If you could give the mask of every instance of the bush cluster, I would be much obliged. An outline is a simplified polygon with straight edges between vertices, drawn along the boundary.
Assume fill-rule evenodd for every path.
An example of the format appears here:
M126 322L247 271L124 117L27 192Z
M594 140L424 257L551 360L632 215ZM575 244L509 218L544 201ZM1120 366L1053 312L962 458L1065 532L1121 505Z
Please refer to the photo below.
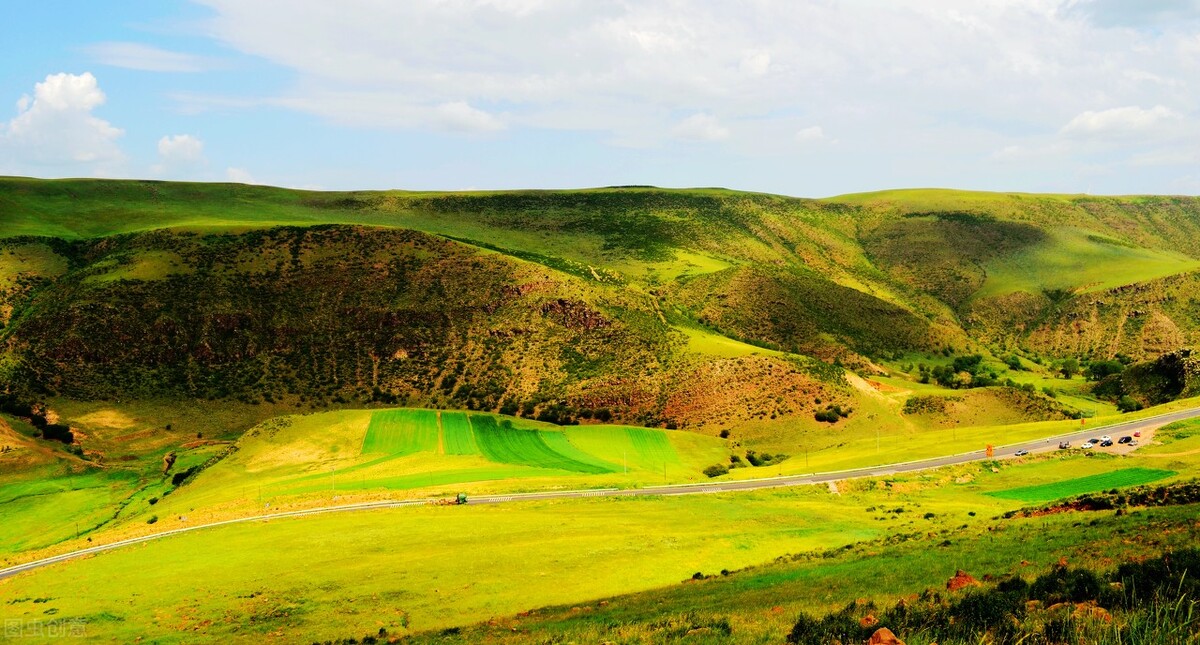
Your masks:
M1119 609L1132 612L1154 612L1157 607L1200 597L1200 580L1193 573L1200 570L1200 549L1187 549L1149 560L1123 564L1105 575L1089 569L1059 566L1029 582L1020 577L1008 577L996 585L957 596L928 590L913 602L902 601L880 613L873 604L856 602L819 618L801 615L787 637L787 642L805 645L824 645L831 642L866 642L877 629L886 627L903 639L919 636L923 640L942 642L1079 642L1081 625L1076 621L1050 614L1031 619L1030 612L1064 603L1089 603L1108 611ZM1119 642L1154 642L1131 630L1144 629L1140 621L1126 621L1109 627L1118 630ZM1177 625L1184 632L1195 629L1200 617L1191 616L1192 625Z

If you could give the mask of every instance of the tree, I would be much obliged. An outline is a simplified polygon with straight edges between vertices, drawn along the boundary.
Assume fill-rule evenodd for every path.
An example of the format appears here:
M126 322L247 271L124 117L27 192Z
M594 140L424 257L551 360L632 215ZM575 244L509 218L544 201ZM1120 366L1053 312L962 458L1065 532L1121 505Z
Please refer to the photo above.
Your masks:
M1099 381L1110 375L1119 374L1125 370L1125 366L1120 360L1106 360L1091 363L1086 370L1085 374L1088 379L1094 381Z
M1142 409L1142 405L1136 400L1128 395L1124 395L1117 402L1117 407L1120 412L1126 413Z
M1069 358L1064 360L1060 366L1060 372L1064 378L1069 379L1079 372L1079 363L1077 359L1073 358Z

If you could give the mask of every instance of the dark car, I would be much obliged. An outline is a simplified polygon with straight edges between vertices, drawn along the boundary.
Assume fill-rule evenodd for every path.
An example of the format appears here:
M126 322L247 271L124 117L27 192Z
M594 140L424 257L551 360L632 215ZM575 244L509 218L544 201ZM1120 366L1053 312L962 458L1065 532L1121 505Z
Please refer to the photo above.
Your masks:
M1128 436L1123 436L1119 439L1117 443L1122 444L1127 444L1132 443L1134 437L1126 435Z
M1102 447L1111 447L1113 444L1112 440L1105 440L1107 441L1102 441L1099 445Z

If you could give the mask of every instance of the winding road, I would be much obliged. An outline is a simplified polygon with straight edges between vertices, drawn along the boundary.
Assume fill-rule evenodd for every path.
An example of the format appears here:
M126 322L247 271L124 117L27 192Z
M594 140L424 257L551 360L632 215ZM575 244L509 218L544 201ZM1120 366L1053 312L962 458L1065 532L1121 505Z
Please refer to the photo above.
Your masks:
M882 476L925 470L988 459L983 449L972 452L900 463L829 472L783 476L770 478L656 486L632 489L601 489L570 491L557 491L472 497L467 505L496 504L529 501L597 497L704 494L764 489L817 484L856 478ZM0 570L0 579L71 559L192 531L239 523L307 516L320 514L426 505L439 500L427 499L370 502L275 513L234 519L181 528L91 547L18 565ZM1019 451L1040 452L1056 450L1060 441L1071 441L1073 445L1103 434L1126 434L1158 427L1173 422L1200 417L1200 407L1190 409L994 448L992 459L1009 458Z

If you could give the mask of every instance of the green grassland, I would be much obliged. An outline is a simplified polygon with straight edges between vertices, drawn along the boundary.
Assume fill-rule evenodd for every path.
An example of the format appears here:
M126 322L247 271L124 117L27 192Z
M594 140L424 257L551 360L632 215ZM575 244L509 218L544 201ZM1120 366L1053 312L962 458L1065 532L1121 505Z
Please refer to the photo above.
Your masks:
M1018 291L1033 293L1056 290L1075 290L1081 293L1099 292L1130 284L1150 281L1167 276L1194 271L1200 266L1196 259L1171 251L1146 249L1080 229L1061 228L1054 231L1048 239L1036 245L992 262L985 266L987 278L974 297L983 298Z
M943 582L959 567L980 575L1018 570L1026 560L1042 568L1064 555L1074 562L1145 555L1194 539L1194 508L1155 509L1152 516L1173 522L1138 542L1122 541L1131 529L1147 535L1149 513L1087 526L1089 540L1079 538L1080 518L1071 514L1026 520L988 520L1022 504L993 495L1016 482L1056 477L1069 482L1081 472L1120 473L1140 458L1093 458L1055 453L1049 457L1019 462L965 465L929 472L840 483L837 495L821 487L675 498L591 499L460 507L424 507L318 516L221 527L174 537L26 574L0 584L0 597L18 618L33 610L19 600L46 597L56 616L87 618L91 637L127 640L139 635L167 642L192 639L250 641L272 634L313 640L375 632L382 626L393 634L438 630L498 618L506 624L536 623L538 618L503 618L545 605L595 605L599 599L641 590L681 611L699 590L718 595L690 608L720 607L741 633L779 634L801 609L811 612L838 607L859 596L886 602ZM800 558L794 563L764 567L690 587L677 584L697 571L712 574L765 564L789 553L843 554ZM601 626L580 616L545 630L600 630ZM194 520L160 513L164 529ZM1176 477L1195 477L1199 459ZM204 593L195 594L192 580L204 579ZM627 611L633 606L619 598L611 602ZM365 431L366 417L355 422Z
M996 497L1030 503L1041 502L1110 489L1135 486L1152 483L1175 475L1175 471L1141 468L1128 468L1096 475L1065 480L1043 485L1025 486L989 493Z

